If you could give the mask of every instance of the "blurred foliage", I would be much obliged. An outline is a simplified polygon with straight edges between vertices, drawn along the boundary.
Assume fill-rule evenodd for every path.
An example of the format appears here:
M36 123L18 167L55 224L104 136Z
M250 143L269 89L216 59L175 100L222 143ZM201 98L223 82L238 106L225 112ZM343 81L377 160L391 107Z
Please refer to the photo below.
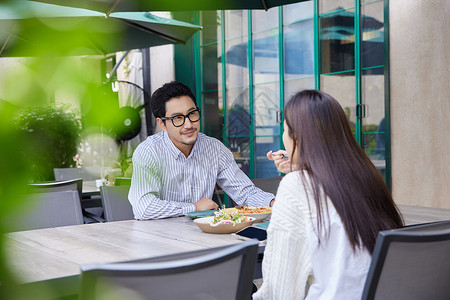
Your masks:
M121 176L124 177L129 177L131 178L133 170L132 157L128 155L126 149L125 145L121 145L120 148L120 152L119 159L117 163L118 167L121 169ZM131 151L134 152L134 149Z
M38 120L38 112L46 112L45 108L52 99L64 99L78 109L82 103L89 103L82 113L92 113L92 119L98 117L109 114L109 107L103 107L101 111L92 109L96 100L101 99L107 102L108 98L98 87L101 83L101 75L100 60L105 57L65 57L55 56L49 44L47 50L43 47L36 48L36 55L32 58L20 59L14 64L14 68L8 69L8 74L2 73L0 77L0 98L6 101L0 101L0 164L2 172L0 172L0 215L1 219L26 205L20 195L30 181L40 179L52 179L54 165L50 174L50 163L45 159L50 159L57 147L66 147L62 141L58 139L59 134L69 134L72 141L79 137L79 119L73 119L74 114L67 115L59 114L56 109L53 117L58 119L57 123L46 119ZM15 283L20 282L8 267L8 256L5 252L5 244L12 242L1 233L10 231L8 224L0 223L0 299L52 299L53 287L25 288L16 287ZM41 107L35 110L31 109L33 123L27 124L14 118L19 114L25 114L24 107ZM61 133L57 124L63 123L65 130L68 130L65 121L69 123L69 127L76 128L75 133ZM68 152L64 161L65 167L74 164L73 158L75 154ZM48 165L45 174L37 173L37 163L33 159L39 159L39 165ZM27 132L26 128L39 128L39 134ZM0 58L0 69L6 60L13 60L8 58ZM39 30L30 28L31 32L39 36ZM53 130L49 132L44 130L44 123ZM64 41L70 49L71 43L70 38ZM23 130L19 130L16 125L20 125ZM3 42L0 34L0 44Z
M67 104L51 104L45 106L29 107L21 111L17 116L16 121L16 125L19 131L28 141L31 147L26 149L22 149L24 155L30 159L34 182L54 180L53 168L75 167L76 163L75 158L81 137L81 121L77 112L72 107Z
M37 286L20 287L15 284L24 280L8 268L8 262L11 258L6 252L5 244L14 242L2 233L11 231L8 224L1 221L27 205L20 193L31 180L53 180L53 167L61 166L65 167L74 166L74 158L80 138L80 117L89 113L93 120L102 118L109 115L111 98L98 88L102 84L101 61L106 56L76 57L72 55L89 52L84 50L89 44L85 42L88 37L107 48L120 41L110 37L120 35L120 31L111 26L99 28L97 35L94 27L99 25L92 22L81 22L84 18L61 19L55 18L20 20L8 17L25 9L23 0L4 1L0 0L0 14L3 18L0 27L0 155L0 176L0 299L55 299L53 287ZM68 109L57 105L48 105L52 100L70 102L75 108ZM97 101L102 101L102 109L93 109ZM75 112L86 103L81 115ZM6 58L5 56L22 57L18 59ZM94 48L91 53L102 53ZM54 287L61 290L65 287Z
M13 122L12 118L16 112L17 107L1 100L0 101L0 164L2 172L0 172L0 219L2 220L13 212L21 203L21 194L17 191L22 191L31 175L30 165L27 157L24 157L18 149L24 149L29 147L28 141L18 134L15 128L11 125ZM11 299L10 294L9 287L14 286L15 278L9 271L7 267L6 258L4 250L5 237L2 233L8 231L7 224L0 222L0 293L0 299ZM15 288L14 291L19 291Z

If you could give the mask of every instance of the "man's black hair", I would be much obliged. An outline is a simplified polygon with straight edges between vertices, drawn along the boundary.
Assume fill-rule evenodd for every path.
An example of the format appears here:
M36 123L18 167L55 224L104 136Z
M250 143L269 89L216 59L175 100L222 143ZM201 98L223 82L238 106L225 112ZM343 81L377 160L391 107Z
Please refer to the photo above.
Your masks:
M196 99L190 88L182 83L177 81L173 81L163 85L163 86L157 89L153 94L151 98L151 105L153 114L155 118L165 117L166 111L166 102L173 98L178 98L182 96L186 96L190 97L193 101L196 106Z

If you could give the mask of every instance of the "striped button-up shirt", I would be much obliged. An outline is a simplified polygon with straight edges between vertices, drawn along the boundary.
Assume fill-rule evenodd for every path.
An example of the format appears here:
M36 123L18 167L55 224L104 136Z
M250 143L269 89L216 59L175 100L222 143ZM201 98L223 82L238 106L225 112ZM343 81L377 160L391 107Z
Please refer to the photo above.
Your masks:
M190 155L186 158L172 142L165 131L149 137L136 148L133 155L133 171L129 199L136 219L156 219L183 215L196 210L194 204L203 197L212 198L216 183L239 205L258 206L269 206L271 200L275 198L273 194L265 192L254 186L250 179L240 170L233 158L232 152L218 140L199 133Z

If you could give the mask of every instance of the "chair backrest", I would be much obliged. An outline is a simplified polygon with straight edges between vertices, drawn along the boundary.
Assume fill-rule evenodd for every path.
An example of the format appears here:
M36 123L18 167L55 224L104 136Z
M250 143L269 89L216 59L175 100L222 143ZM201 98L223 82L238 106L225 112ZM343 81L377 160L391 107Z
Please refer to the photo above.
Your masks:
M257 187L266 192L272 193L272 194L276 195L277 190L280 182L283 177L284 176L276 176L278 177L262 178L258 178L252 179L253 184Z
M117 186L121 186L126 185L130 186L131 184L131 178L125 177L115 177L114 181L114 185Z
M125 185L121 186L103 186L100 188L101 192L101 198L104 211L104 217L107 222L114 221L129 220L134 218L132 207L128 199L128 195L130 187L129 185Z
M115 295L119 300L121 296L132 293L138 299L250 299L252 291L252 282L255 265L257 259L258 241L254 240L249 240L210 253L182 259L143 263L123 263L81 266L81 300L98 299L100 295Z
M101 168L99 167L83 167L79 168L54 168L54 172L55 180L57 181L73 179L81 178L86 181L91 181L102 178L101 177Z
M82 189L83 181L80 177L76 179L62 181L46 182L43 183L29 184L29 192L34 193L43 193L65 191L77 191L79 198L80 206L82 206ZM84 220L84 223L103 222L106 220L92 213L87 211L82 207L83 216Z
M415 225L399 229L383 231L379 233L374 250L363 293L363 300L375 299L420 300L432 299L437 300L447 300L450 296L450 220L446 221Z
M51 192L70 191L77 191L81 202L82 188L83 181L80 177L75 179L71 179L69 180L59 181L47 182L31 184L28 185L31 193L47 193Z
M83 224L83 216L78 193L75 189L71 191L61 191L45 193L36 193L26 194L24 202L26 205L24 206L22 211L7 218L8 226L14 231L18 231L36 229L74 225Z

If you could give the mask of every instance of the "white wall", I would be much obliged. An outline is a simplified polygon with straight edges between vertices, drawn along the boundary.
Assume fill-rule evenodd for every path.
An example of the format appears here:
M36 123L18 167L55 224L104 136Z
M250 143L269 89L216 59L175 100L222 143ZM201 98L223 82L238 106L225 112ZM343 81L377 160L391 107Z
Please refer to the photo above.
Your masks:
M394 200L398 203L433 207L450 208L450 0L390 0L390 56L392 168L392 189Z

